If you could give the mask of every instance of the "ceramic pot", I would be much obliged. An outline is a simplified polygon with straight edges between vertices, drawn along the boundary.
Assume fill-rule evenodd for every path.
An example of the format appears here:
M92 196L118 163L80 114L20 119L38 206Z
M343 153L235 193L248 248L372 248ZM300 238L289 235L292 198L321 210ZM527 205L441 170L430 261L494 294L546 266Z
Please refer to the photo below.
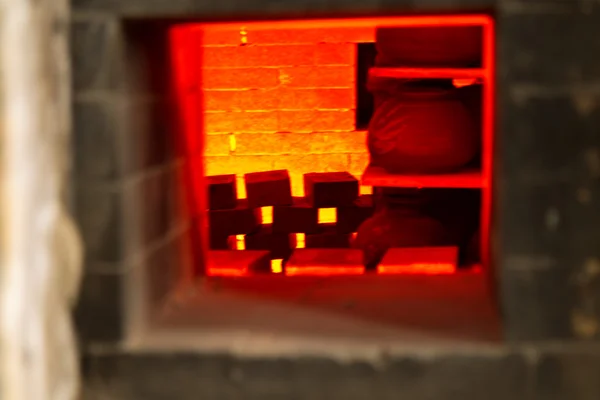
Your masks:
M352 246L362 250L364 265L369 269L374 270L389 248L437 246L447 245L449 241L447 231L442 223L427 213L427 200L418 189L398 191L394 194L386 194L382 202L382 207L369 219L364 222L358 229L356 237Z
M482 28L477 26L462 26L458 27L412 27L390 28L378 28L376 32L376 48L378 53L375 62L377 66L442 67L453 67L457 68L478 66L481 64L483 45L483 35Z
M474 158L479 148L479 136L471 115L457 96L456 89L423 85L418 83L404 85L393 94L388 92L381 96L369 125L367 143L373 164L382 167L390 173L435 173L450 172L464 166Z

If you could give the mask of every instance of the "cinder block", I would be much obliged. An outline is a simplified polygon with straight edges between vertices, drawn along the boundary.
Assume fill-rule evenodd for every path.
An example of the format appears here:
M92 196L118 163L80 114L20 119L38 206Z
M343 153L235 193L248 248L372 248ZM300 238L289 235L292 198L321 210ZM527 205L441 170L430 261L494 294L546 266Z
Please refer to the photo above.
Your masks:
M382 260L377 267L378 274L442 274L454 273L456 271L458 259L458 247L417 247L413 248L393 248L388 250Z
M210 276L241 276L248 275L252 273L270 273L270 257L268 251L244 250L235 251L234 249L227 251L209 251L207 255L207 263L206 274Z
M373 199L371 195L362 195L350 206L345 206L337 208L337 219L336 228L339 233L350 233L357 232L358 227L367 219L373 215L374 209Z
M330 172L326 173L308 173L304 175L304 188L306 196L312 206L316 208L329 208L347 206L352 206L359 195L359 183L357 179L347 172Z
M209 228L211 237L214 235L218 237L236 235L248 234L257 230L260 225L260 210L253 207L248 207L246 200L238 200L237 208L225 210L211 210L208 212L209 216Z
M228 175L219 175L206 177L206 182L208 190L208 202L209 210L222 210L233 209L237 207L236 174L230 174Z
M362 263L362 251L354 249L296 249L287 263L285 269L285 275L359 275L364 273L365 269Z
M350 247L351 234L343 234L338 232L336 228L336 224L321 224L320 229L318 233L308 234L305 235L305 248L346 248Z
M246 191L249 207L256 208L271 206L292 205L292 200L289 172L286 170L276 170L274 171L248 173L244 175Z
M271 259L282 259L287 260L291 254L296 245L295 235L286 233L273 232L272 225L268 224L269 225L263 225L255 232L245 236L245 245L247 250L266 250L270 252Z
M304 197L295 197L292 204L288 206L277 206L273 207L273 231L284 233L315 233L319 231L318 218L318 209L310 206Z

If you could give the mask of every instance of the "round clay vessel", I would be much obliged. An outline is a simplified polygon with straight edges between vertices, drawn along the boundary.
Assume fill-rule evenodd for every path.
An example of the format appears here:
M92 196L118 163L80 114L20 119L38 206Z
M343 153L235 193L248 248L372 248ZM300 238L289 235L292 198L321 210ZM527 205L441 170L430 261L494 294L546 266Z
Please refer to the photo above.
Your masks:
M363 250L363 261L367 269L374 270L389 248L437 246L447 245L449 240L447 232L443 224L439 221L427 214L427 200L418 189L409 189L385 195L382 207L369 219L364 222L358 229L353 247Z
M369 125L367 143L373 164L382 167L390 173L443 173L459 169L471 161L479 150L479 136L471 115L457 96L456 89L415 84L407 84L396 91L394 95L387 93L379 99L378 104Z

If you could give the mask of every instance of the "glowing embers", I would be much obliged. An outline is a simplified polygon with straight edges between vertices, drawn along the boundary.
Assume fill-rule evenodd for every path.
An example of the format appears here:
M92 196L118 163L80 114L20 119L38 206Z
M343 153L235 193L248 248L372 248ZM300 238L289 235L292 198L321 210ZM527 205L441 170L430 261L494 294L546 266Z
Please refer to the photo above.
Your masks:
M348 249L296 249L286 265L284 271L286 276L296 276L300 275L321 276L346 275L364 275L365 269L362 263L362 253L360 250Z
M271 272L271 260L269 251L260 251L244 250L240 251L216 250L214 251L209 251L207 255L207 262L206 275L211 276L247 276L256 273L267 273Z
M418 248L396 248L388 250L386 254L377 267L378 274L430 274L434 275L443 274L451 274L456 272L458 260L458 247L420 247Z

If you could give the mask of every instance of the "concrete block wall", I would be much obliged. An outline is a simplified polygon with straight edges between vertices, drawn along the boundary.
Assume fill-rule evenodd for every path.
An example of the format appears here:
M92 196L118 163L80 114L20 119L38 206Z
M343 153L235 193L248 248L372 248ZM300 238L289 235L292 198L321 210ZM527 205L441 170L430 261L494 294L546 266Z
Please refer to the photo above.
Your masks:
M85 274L76 316L81 340L111 342L120 340L136 324L126 319L126 314L140 316L141 312L131 313L128 307L136 308L142 304L158 305L170 290L178 284L192 267L192 245L184 170L185 160L176 141L176 134L170 121L172 106L168 93L168 54L166 30L162 25L126 23L105 13L73 13L71 52L73 67L73 138L74 168L73 183L74 211L85 245Z

